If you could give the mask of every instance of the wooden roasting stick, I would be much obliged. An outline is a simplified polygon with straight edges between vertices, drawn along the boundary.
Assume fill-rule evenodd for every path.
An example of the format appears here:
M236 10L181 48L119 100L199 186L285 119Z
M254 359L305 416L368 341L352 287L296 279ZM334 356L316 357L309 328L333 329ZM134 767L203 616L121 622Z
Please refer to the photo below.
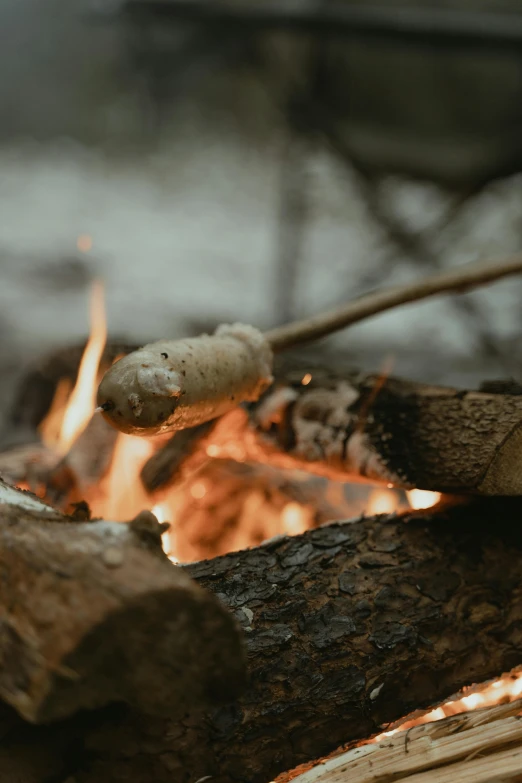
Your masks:
M0 595L0 698L13 707L25 720L38 723L64 718L82 709L91 709L116 701L125 702L146 713L160 715L184 714L188 710L217 705L237 696L245 681L242 641L233 618L212 594L202 589L180 569L173 567L161 549L161 527L151 513L144 512L128 524L102 521L78 523L48 507L33 496L0 481L0 571L2 575Z
M399 305L451 291L464 291L512 275L522 273L522 257L517 257L501 262L462 267L401 287L393 288L365 296L345 306L317 317L280 327L264 334L253 326L238 324L219 326L214 335L176 341L162 341L148 345L116 362L104 376L98 390L98 409L111 424L123 432L138 435L152 435L196 426L222 415L243 402L256 401L271 383L273 354L299 344L317 339L356 322Z

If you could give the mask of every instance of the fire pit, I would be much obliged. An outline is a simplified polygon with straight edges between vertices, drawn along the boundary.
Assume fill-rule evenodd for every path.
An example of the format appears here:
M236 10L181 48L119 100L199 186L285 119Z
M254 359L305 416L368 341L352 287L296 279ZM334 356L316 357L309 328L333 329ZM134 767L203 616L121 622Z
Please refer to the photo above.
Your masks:
M422 741L470 731L457 751L443 750L432 766L446 768L477 753L497 753L505 729L512 747L521 747L512 717L522 709L515 701L522 693L522 675L509 671L520 664L521 604L519 498L492 497L479 459L464 461L461 454L475 454L473 437L460 445L460 460L447 458L457 446L458 434L443 445L444 425L433 433L442 399L445 411L477 422L474 434L494 446L493 425L509 415L507 430L520 415L520 395L441 390L389 379L386 371L375 377L307 366L280 371L276 385L261 401L192 430L148 439L119 434L92 412L99 375L126 349L106 344L101 287L93 287L91 336L84 350L45 360L23 383L12 421L34 424L34 440L3 450L0 466L4 527L0 553L5 573L5 639L0 644L4 673L0 679L5 731L0 770L6 780L185 782L204 780L267 783L278 775L278 781L353 780L362 763L382 765L384 781L426 773L432 763L419 757ZM393 760L406 736L414 752L409 767ZM492 707L488 717L453 718L463 712ZM513 759L504 757L505 780L515 780ZM485 495L479 503L468 494L471 490ZM45 394L33 392L45 377ZM442 720L439 730L422 727ZM388 419L395 410L400 426Z
M1 464L4 475L20 488L27 489L68 514L76 502L87 503L90 516L126 522L145 508L153 512L160 521L171 525L163 538L165 550L173 562L190 562L261 544L276 535L302 533L330 520L430 506L440 500L440 493L418 490L403 491L384 484L348 483L331 470L326 477L313 477L309 471L296 469L260 453L248 437L246 413L236 410L216 424L168 437L139 438L115 432L101 417L92 414L96 389L101 375L123 353L119 347L107 346L102 287L95 283L91 297L91 335L83 351L68 351L67 370L55 355L42 362L47 369L31 373L22 384L21 401L11 417L16 420L22 407L27 418L29 407L25 401L44 376L51 385L50 404L36 415L37 441L4 453ZM312 373L299 371L291 376L306 388L313 379ZM278 416L276 409L262 411L263 418Z

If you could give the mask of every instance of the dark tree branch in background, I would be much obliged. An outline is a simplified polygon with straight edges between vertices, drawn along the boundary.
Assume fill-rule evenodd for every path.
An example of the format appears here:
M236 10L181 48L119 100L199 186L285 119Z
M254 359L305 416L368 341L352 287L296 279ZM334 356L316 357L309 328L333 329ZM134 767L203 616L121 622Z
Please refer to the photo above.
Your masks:
M307 164L310 150L308 140L289 129L285 139L280 168L278 195L280 203L277 228L278 236L274 301L275 323L286 323L294 317L295 297L301 263L308 209L308 185Z
M460 209L482 190L484 185L458 194L439 220L426 231L419 233L410 230L397 219L393 217L382 203L378 191L379 181L360 165L343 135L339 133L338 125L330 115L330 109L319 92L308 105L308 115L316 134L320 133L342 163L347 167L350 174L355 174L359 191L372 217L386 233L388 240L405 254L420 262L433 272L444 270L440 259L431 249L430 244L458 216ZM462 298L453 298L452 305L464 317L481 346L485 356L494 357L504 365L509 363L484 321L484 315L473 300ZM367 292L369 287L377 286L383 279L383 263L381 259L378 273L372 270L359 281L361 295ZM509 373L508 366L504 370Z
M427 9L411 7L372 7L368 5L350 5L346 3L299 3L294 2L226 3L215 0L125 0L120 9L133 16L156 15L174 21L234 27L240 29L285 29L296 33L364 37L376 39L383 38L399 43L410 42L445 47L477 47L504 51L508 46L518 51L522 40L522 18L521 14L493 13L474 11L459 11L437 7Z
M432 250L431 245L459 214L461 208L467 204L470 198L477 195L478 191L463 193L453 201L451 205L434 225L421 233L411 230L397 218L393 216L382 202L378 192L378 182L371 176L359 176L359 190L373 217L386 232L387 239L401 252L402 258L409 257L416 267L421 266L433 273L442 271L445 267L442 262L442 258ZM453 308L463 317L473 336L480 345L485 357L497 359L504 367L506 374L510 372L508 359L499 346L491 327L487 322L487 317L476 302L469 298L455 297L450 300ZM347 159L347 165L354 165ZM338 143L335 150L339 151Z
M317 144L316 124L310 116L310 111L318 102L325 89L325 45L322 39L311 36L306 53L305 77L299 78L297 86L292 90L284 108L288 125L288 131L285 139L279 186L280 210L278 225L279 238L278 255L276 262L277 274L275 296L276 323L284 324L295 317L295 300L306 232L309 207L309 185L308 164L314 148Z

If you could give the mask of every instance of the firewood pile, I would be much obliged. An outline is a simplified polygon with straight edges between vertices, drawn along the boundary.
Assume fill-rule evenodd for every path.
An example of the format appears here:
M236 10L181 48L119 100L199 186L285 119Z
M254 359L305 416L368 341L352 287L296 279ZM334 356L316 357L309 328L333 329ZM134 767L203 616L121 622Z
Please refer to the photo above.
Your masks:
M395 781L516 780L522 745L519 728L522 603L519 447L522 398L515 382L487 385L478 391L428 386L393 378L386 372L370 375L343 367L275 364L275 383L257 400L190 429L139 439L117 433L98 414L61 440L87 355L75 350L46 359L24 379L11 415L12 437L0 455L0 558L3 588L0 594L0 686L2 741L0 779L23 783L176 782L256 783L361 780ZM107 348L101 359L101 373L129 349L120 345ZM91 400L97 385L96 372L83 396ZM458 712L488 705L488 710L456 716ZM487 698L478 686L491 680Z

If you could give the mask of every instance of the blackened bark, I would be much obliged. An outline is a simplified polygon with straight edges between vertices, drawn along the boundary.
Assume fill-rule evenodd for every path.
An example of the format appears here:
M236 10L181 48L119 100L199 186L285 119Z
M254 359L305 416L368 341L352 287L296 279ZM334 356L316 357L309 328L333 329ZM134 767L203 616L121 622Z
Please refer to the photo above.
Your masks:
M302 385L304 371L287 374L277 387L251 408L252 425L261 436L258 443L250 449L252 458L269 459L273 462L350 480L363 478L409 488L413 487L449 493L466 493L488 495L522 495L522 398L519 387L508 386L508 393L461 390L417 383L399 379L356 372L338 372L315 370L308 385Z
M172 720L143 718L136 714L102 713L74 729L74 762L66 768L77 783L193 783L208 774L214 783L266 783L279 772L334 750L339 744L371 734L383 722L391 721L416 708L432 705L465 685L495 676L522 662L522 544L522 501L492 499L450 509L379 517L322 527L295 538L283 538L258 548L186 566L188 574L221 598L245 628L251 684L240 700L201 716ZM4 755L12 775L17 751L4 742ZM56 750L55 769L64 769L64 751ZM38 736L32 735L33 748L37 758ZM26 774L21 783L39 779ZM71 722L59 730L73 731Z

